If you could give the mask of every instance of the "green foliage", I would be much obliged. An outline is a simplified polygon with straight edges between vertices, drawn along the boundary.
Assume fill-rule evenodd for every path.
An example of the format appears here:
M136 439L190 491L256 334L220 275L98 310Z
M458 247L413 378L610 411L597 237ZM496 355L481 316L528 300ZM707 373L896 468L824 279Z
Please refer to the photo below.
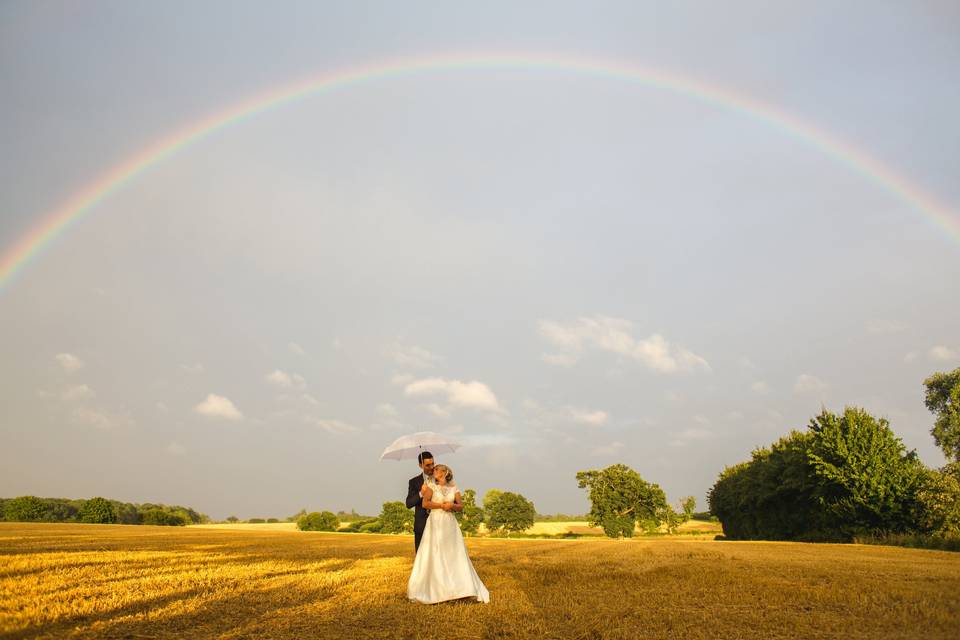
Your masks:
M461 531L466 535L475 535L484 519L484 510L480 507L476 505L476 491L472 489L467 489L462 493L461 498L463 505L463 510L454 513L459 523Z
M359 532L364 533L380 533L382 528L382 524L379 519L375 519L371 521L364 524L359 527Z
M937 446L941 448L948 460L955 462L960 462L960 367L949 373L936 373L925 380L924 384L926 388L925 403L927 408L936 415L936 420L931 432Z
M376 523L376 531L379 532L380 525L378 518L369 517L350 521L348 525L342 530L349 532L367 532L362 530L363 527L372 523Z
M502 490L493 488L494 489L490 489L485 493L483 501L483 509L485 510L489 509L491 505L495 502L498 497L504 493Z
M725 536L730 538L761 539L849 540L854 536L878 531L905 532L916 528L916 495L924 470L913 452L908 452L884 419L877 419L859 408L847 408L842 415L833 414L825 410L812 420L806 432L793 432L770 447L755 450L750 461L726 468L709 492L710 511L722 522Z
M340 523L335 514L329 511L312 512L300 517L297 521L297 526L300 531L337 531Z
M632 537L638 521L642 522L646 528L654 529L667 518L672 511L666 501L665 494L658 485L644 481L636 471L623 464L615 464L601 470L580 471L576 475L579 488L588 488L591 505L589 521L592 525L602 527L608 537Z
M280 521L276 518L268 518L266 522L269 523L279 523Z
M46 513L46 506L43 500L35 496L21 496L6 501L4 506L5 516L5 520L13 522L22 522L43 521Z
M406 507L405 502L395 501L383 503L382 511L379 517L380 527L379 531L383 533L404 533L413 531L414 521L414 512Z
M261 518L251 518L246 522L251 523L257 523L255 524L265 523L265 519Z
M681 500L681 508L686 520L690 520L693 516L695 512L696 506L696 499L692 496L687 496Z
M111 502L105 498L99 497L95 497L86 501L80 510L79 515L82 522L89 523L112 524L117 522L117 515Z
M494 532L521 532L533 526L536 511L533 503L520 494L509 492L501 492L497 490L491 490L498 492L491 496L489 490L486 495L484 501L485 522L488 529Z
M153 506L141 512L142 520L142 524L146 525L163 526L184 526L189 523L188 519L184 518L181 514L175 513L157 506Z
M295 522L308 513L305 509L301 509L299 512L287 518L287 522Z
M923 532L939 536L951 536L960 537L960 463L955 462L947 465L941 470L924 469L916 495L915 511L914 518L918 529Z
M228 517L227 516L226 521L231 523L235 523L239 522L239 518L235 516L232 515Z

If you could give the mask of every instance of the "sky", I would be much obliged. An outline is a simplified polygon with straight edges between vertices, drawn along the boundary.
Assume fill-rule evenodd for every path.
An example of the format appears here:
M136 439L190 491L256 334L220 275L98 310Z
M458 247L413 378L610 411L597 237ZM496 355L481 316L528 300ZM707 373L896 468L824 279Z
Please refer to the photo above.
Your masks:
M211 132L136 172L37 252L0 289L0 494L186 504L215 518L286 517L304 508L378 513L383 502L403 499L415 462L378 461L382 450L402 434L425 430L448 434L464 446L437 459L451 466L459 488L519 491L542 513L587 513L590 505L575 472L623 462L663 488L672 503L693 494L701 510L718 473L828 410L859 406L888 419L895 433L931 467L945 462L929 433L934 418L923 405L923 379L960 366L960 82L960 10L955 2L653 3L460 3L46 2L6 1L0 12L0 261L78 193L179 130L305 79L408 59L503 55L590 61L682 77L739 98L740 108L648 82L556 66L459 65L378 76L293 99ZM763 105L847 146L940 203L947 223L798 132L741 106Z

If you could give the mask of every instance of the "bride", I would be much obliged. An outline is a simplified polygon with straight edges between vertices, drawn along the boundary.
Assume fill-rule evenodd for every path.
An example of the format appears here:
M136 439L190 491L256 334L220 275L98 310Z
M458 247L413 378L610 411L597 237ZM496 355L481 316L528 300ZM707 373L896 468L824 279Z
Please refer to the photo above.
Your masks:
M458 522L453 512L462 510L461 497L456 485L452 484L453 474L449 467L441 464L434 467L433 482L424 484L422 494L422 506L430 511L408 583L408 598L413 601L429 604L469 597L485 603L489 603L489 592L478 576L470 560Z

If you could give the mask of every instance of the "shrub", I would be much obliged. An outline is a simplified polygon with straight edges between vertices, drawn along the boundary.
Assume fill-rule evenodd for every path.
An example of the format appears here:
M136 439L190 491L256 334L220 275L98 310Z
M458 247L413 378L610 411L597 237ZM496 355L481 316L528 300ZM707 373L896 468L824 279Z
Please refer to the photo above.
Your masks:
M476 491L472 489L466 489L461 496L463 507L462 511L454 512L460 526L462 532L466 535L474 535L478 532L479 527L484 521L484 510L476 505Z
M382 524L378 518L374 520L364 524L359 527L359 532L364 533L381 533Z
M163 526L184 526L189 523L180 515L170 512L158 507L149 508L142 512L142 524L146 525Z
M297 522L298 529L302 531L336 531L339 527L339 521L334 513L327 511L321 512L312 512L300 517Z
M251 518L246 522L251 523L265 523L265 520L262 518Z

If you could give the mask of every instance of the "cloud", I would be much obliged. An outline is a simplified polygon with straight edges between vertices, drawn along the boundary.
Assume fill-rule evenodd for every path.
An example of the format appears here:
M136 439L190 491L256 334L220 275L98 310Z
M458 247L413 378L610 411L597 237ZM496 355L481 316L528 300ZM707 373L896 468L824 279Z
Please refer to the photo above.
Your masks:
M329 433L349 433L359 431L357 427L343 421L334 419L323 419L311 417L307 417L303 420L309 424Z
M960 354L955 350L943 345L939 345L932 347L928 352L929 359L940 361L948 361L957 359Z
M428 368L433 368L442 362L443 358L434 354L422 347L415 345L405 346L397 344L393 346L392 355L393 359L400 365L421 369Z
M459 380L449 380L441 378L428 378L411 382L405 387L404 394L409 397L414 397L440 395L446 396L447 403L454 407L469 408L497 412L504 412L494 394L486 384L478 381L463 382Z
M95 393L86 383L69 387L64 391L61 397L66 401L73 401L85 399L90 399L95 397Z
M169 408L164 402L160 401L159 401L155 405L158 411L165 413L169 412Z
M671 343L658 333L643 339L633 337L632 323L626 320L597 315L593 317L580 317L575 321L565 324L549 320L541 320L538 325L540 336L562 350L562 354L545 354L542 359L553 364L571 366L588 348L613 353L636 360L652 370L662 373L708 371L712 368L704 358L681 346Z
M677 433L668 445L672 447L680 447L685 446L691 442L713 438L714 436L713 432L707 429L699 427L691 427L683 430Z
M166 448L167 452L173 455L180 456L184 455L186 451L184 447L178 443L174 441L169 444Z
M797 379L793 387L794 393L800 394L807 393L819 393L824 391L828 386L820 379L815 376L807 374L801 374Z
M285 372L277 369L265 376L265 380L272 385L281 388L294 388L302 390L306 385L305 379L300 375L295 373L291 374Z
M186 365L181 365L181 369L188 373L193 374L199 374L205 371L204 365L198 362L197 363Z
M761 394L768 394L771 390L769 386L766 382L762 381L755 381L751 386L751 390L756 393Z
M287 346L289 351L293 354L298 356L302 356L306 355L306 353L302 346L295 342L289 342Z
M210 393L205 400L194 407L195 411L202 415L213 418L221 418L229 420L238 420L244 417L229 398Z
M108 430L120 427L131 426L135 423L129 416L124 416L110 415L103 412L85 407L79 407L73 410L73 419L77 423L103 430Z
M390 417L394 417L398 415L396 408L390 403L380 403L376 409L377 413L383 416Z
M399 386L403 386L409 383L414 380L414 376L410 374L406 373L397 373L392 376L391 380L391 384Z
M914 362L920 354L916 351L911 351L904 355L904 362L907 363Z
M615 441L607 445L602 445L596 446L591 450L590 455L595 456L614 456L619 454L622 450L624 446L622 442Z
M85 364L81 359L74 355L69 353L59 353L54 357L66 373L73 373L83 368Z
M320 405L320 402L313 396L306 393L302 395L302 399L309 404L316 406Z
M579 360L578 356L571 354L542 354L541 359L546 363L557 366L570 367L574 365Z
M593 426L601 426L606 423L609 417L607 412L600 410L591 411L572 407L566 407L568 414L573 421L577 423Z
M897 333L904 331L907 327L902 323L897 321L885 319L872 319L867 322L865 326L867 333L875 335L881 335Z
M451 415L450 411L446 409L435 403L423 404L422 408L438 418L445 419L450 417Z

